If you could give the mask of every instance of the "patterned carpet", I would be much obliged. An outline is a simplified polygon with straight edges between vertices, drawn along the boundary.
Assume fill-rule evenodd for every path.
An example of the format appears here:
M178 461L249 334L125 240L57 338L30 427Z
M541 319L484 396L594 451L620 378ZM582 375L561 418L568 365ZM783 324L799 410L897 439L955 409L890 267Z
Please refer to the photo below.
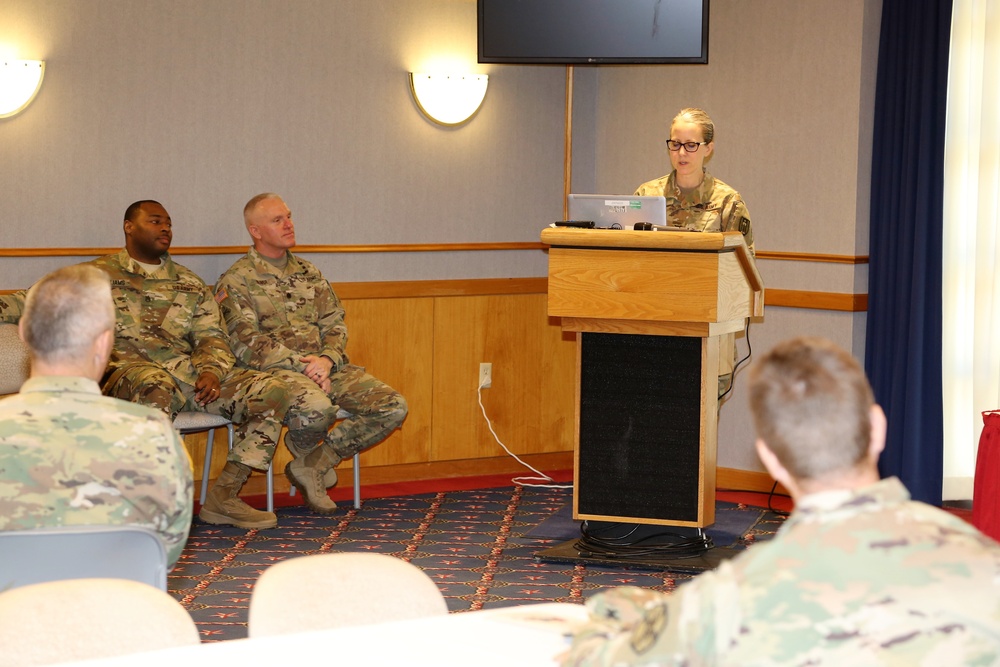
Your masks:
M535 558L536 552L557 544L577 530L580 523L561 518L572 498L572 490L513 487L469 491L458 491L365 500L360 510L349 508L330 517L318 516L301 507L278 508L279 529L258 531L207 525L196 520L183 555L168 580L169 591L190 611L206 642L246 637L247 607L255 581L265 568L283 559L312 553L369 551L390 554L416 564L438 583L452 612L540 602L579 602L603 587L633 585L668 592L693 575L661 569L549 562ZM719 513L737 532L731 536L732 548L740 549L753 540L769 538L782 519L763 508L721 503Z

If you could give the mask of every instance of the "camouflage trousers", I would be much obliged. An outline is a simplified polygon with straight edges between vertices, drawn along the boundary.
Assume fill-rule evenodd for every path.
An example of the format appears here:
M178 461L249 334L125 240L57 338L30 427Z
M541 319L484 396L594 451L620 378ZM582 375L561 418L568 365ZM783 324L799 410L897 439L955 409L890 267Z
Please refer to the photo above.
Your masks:
M289 430L285 437L300 455L310 451L322 442L328 443L340 457L345 459L376 445L402 424L407 414L408 408L405 398L389 386L366 372L364 368L349 364L338 372L331 374L331 388L329 393L324 392L317 384L298 371L276 370L271 373L289 388L290 400L286 421ZM332 428L339 408L352 414Z
M135 363L118 367L105 377L102 388L104 394L162 410L173 420L180 411L204 412L225 417L234 423L234 446L227 459L263 471L268 468L279 438L282 423L289 406L289 396L283 384L268 374L245 369L234 369L222 379L219 398L202 406L194 401L195 387L176 379L162 368L153 364Z

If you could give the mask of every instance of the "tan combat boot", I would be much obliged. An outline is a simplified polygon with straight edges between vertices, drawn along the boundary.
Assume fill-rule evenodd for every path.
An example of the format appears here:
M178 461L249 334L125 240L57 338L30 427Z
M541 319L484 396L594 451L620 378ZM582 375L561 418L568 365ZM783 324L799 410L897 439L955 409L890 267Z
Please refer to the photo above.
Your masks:
M287 448L292 453L294 458L298 459L306 456L321 446L321 442L312 448L304 448L300 446L289 432L285 436L284 441ZM327 488L331 488L336 485L338 481L338 477L335 469L331 467L324 475L323 483Z
M305 456L295 459L286 465L285 472L286 476L293 485L302 493L307 505L315 512L319 514L332 514L336 509L336 503L329 498L325 479L332 472L334 476L334 483L336 483L336 474L333 468L342 460L327 444L322 444Z
M277 524L277 519L274 513L254 509L239 498L238 493L247 480L251 471L248 466L232 461L228 461L216 482L207 494L206 500L199 513L199 518L207 523L222 525L231 525L242 528L255 528L259 529L274 528Z

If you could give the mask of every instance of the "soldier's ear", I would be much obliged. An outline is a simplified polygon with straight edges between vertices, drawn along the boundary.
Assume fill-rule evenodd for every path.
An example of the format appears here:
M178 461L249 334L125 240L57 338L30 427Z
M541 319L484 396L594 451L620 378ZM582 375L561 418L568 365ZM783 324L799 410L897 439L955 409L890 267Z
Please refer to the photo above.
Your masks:
M109 328L98 335L95 341L95 353L97 357L96 361L102 370L109 360L111 352L113 348L115 337L115 333L114 328Z
M253 239L257 240L261 239L261 234L258 225L248 225L247 229Z
M876 464L884 448L887 434L887 419L882 407L875 403L870 409L870 429L869 458Z
M763 439L757 438L755 442L755 446L758 456L765 468L772 478L788 488L790 483L790 475L785 467Z

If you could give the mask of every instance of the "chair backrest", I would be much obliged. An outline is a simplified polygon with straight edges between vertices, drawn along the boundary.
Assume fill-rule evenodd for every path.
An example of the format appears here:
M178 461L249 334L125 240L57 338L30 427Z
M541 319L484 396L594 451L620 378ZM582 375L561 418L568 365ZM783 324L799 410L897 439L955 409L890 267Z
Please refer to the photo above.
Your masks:
M0 664L11 667L24 667L103 658L200 643L199 632L189 613L169 594L145 584L127 580L96 578L48 582L17 588L0 594Z
M17 393L29 374L29 359L27 347L20 339L17 325L11 324L0 324L0 395Z
M31 584L58 580L101 577L134 580L166 591L167 557L164 545L155 532L142 526L101 526L76 526L9 531L0 531L0 592Z
M403 560L383 554L369 553L310 554L283 561L265 570L259 578L252 592L249 609L248 631L251 637L268 636L354 625L359 625L447 614L447 604L436 584L419 568Z

